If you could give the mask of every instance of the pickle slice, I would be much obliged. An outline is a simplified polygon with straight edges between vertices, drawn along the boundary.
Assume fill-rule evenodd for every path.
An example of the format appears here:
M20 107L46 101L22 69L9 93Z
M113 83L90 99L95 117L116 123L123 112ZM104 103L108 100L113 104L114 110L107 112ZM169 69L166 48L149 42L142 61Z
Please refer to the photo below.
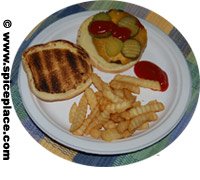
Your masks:
M101 12L99 13L95 15L94 14L93 21L111 21L111 17L106 13L105 12Z
M120 53L122 49L123 45L123 42L117 38L111 36L111 37L108 38L105 45L105 49L108 56L113 57Z
M137 21L139 21L135 18L131 16L129 16L122 18L118 23L118 25L121 27L125 27L131 30L131 36L135 36L138 32L139 31L139 27L137 25Z
M128 39L130 40L126 40L124 43L121 51L124 56L128 58L134 59L138 58L141 52L141 46L139 42L137 40L133 39Z

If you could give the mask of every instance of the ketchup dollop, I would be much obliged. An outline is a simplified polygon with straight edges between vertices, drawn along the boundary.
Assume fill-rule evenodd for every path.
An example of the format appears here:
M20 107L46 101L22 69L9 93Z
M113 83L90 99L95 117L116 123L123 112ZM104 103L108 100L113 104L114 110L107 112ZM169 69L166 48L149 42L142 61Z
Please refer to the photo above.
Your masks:
M117 38L123 41L124 41L130 38L131 36L131 30L125 27L120 27L116 24L111 21L105 21L97 20L99 21L94 21L89 25L88 29L90 33L97 36L100 35L107 33L113 34L112 35L112 36Z
M115 26L115 28L113 28L112 33L113 37L115 37L121 40L121 41L125 41L131 37L131 30L127 29L129 28Z
M164 71L159 67L155 64L151 62L147 61L141 61L137 63L136 63L134 67L134 71L136 75L140 78L151 80L159 81L159 82L161 86L161 91L166 91L169 85L168 82L168 77L165 71Z
M88 28L89 32L94 35L100 35L108 32L112 32L113 28L113 24L115 24L109 21L95 21L91 23Z

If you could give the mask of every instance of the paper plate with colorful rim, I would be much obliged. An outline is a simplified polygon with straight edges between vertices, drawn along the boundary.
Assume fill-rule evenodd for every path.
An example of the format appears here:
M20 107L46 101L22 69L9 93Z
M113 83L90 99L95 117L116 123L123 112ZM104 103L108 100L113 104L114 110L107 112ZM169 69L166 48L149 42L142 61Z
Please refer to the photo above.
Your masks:
M21 122L26 129L35 140L48 150L65 159L78 163L93 166L116 166L128 164L143 160L157 153L166 147L177 138L187 125L191 118L195 109L198 100L199 92L199 73L197 64L193 53L188 43L178 30L174 26L157 14L145 8L132 4L117 1L91 1L78 4L65 8L51 15L36 26L25 39L21 45L17 53L13 64L11 78L11 90L14 107ZM156 99L164 103L166 109L162 112L158 113L159 121L152 123L146 131L139 131L131 137L110 142L106 142L88 137L81 137L73 135L69 132L68 112L73 102L78 102L80 95L72 99L59 102L45 102L36 98L30 90L25 72L22 66L22 61L21 57L24 50L32 45L44 43L52 40L63 39L68 40L75 43L78 30L82 22L88 17L95 14L100 11L106 11L112 9L120 9L125 11L138 17L147 30L148 36L148 40L147 47L141 59L147 59L158 65L168 73L169 83L169 87L166 92L159 92L143 89L138 99L143 102ZM102 79L106 81L114 76L114 74L104 73L94 68L94 70ZM134 75L133 68L122 74Z

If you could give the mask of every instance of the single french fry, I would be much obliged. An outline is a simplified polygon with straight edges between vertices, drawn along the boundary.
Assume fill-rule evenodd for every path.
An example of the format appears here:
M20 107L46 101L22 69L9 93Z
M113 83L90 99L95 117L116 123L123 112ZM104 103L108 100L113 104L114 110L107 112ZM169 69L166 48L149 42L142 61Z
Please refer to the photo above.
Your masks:
M118 132L122 133L126 130L128 129L130 122L129 120L126 120L124 121L119 122L118 126L117 124L117 128Z
M87 88L85 91L85 95L87 99L89 105L92 111L93 109L94 111L94 107L95 109L98 103L94 92L91 88Z
M97 74L93 73L92 72L91 78L94 85L99 91L102 91L103 90L103 86L108 84L104 82Z
M72 125L71 123L70 131L72 132L79 128L79 126L80 128L86 116L87 110L87 100L84 94L81 98L81 99L78 106L77 111L78 112L76 118L75 120L74 118Z
M124 99L124 91L121 89L112 89L114 94L123 99Z
M150 123L147 122L143 123L139 128L138 126L137 130L145 130L149 128L149 124Z
M137 116L130 120L130 123L128 129L130 131L135 130L139 127L146 122L150 121L154 121L158 119L158 116L153 112L148 112L150 113L141 114Z
M96 125L98 126L94 127L99 130L101 130L103 127L103 123L100 123Z
M127 109L131 107L131 102L126 100L127 101L124 101L120 103L116 103L108 104L105 109L110 113L119 113L123 112Z
M151 110L149 111L155 112L159 112L165 109L165 108L164 104L160 102L157 102L153 104L150 104L150 107L148 103L146 106L146 109L149 109L147 107L149 106Z
M103 96L99 101L99 107L100 111L103 111L107 105L111 103L112 102Z
M118 130L114 128L112 129L108 129L104 131L103 130L101 136L103 140L110 142L114 140L116 140L122 138L122 135L117 131Z
M127 89L123 89L124 95L126 99L134 103L136 100L136 96L132 95L131 91L130 91Z
M141 102L140 101L136 101L132 104L132 108L135 108L141 106Z
M101 132L102 134L101 130L94 128L95 129L91 129L90 134L93 138L98 139L101 137Z
M121 117L119 113L114 113L110 114L110 120L111 120L116 123L118 123L125 120L125 119Z
M102 90L104 97L105 97L111 101L111 102L116 103L123 102L123 99L113 93L111 88L110 87L105 85L103 91Z
M112 129L116 127L116 123L110 120L108 121L107 122L103 124L103 127L106 129Z
M140 88L139 87L127 82L120 81L116 80L112 80L110 83L110 86L115 89L121 89L119 90L126 89L127 89L132 92L136 94L140 94Z
M130 119L141 114L147 113L150 112L158 112L164 110L164 108L165 108L163 103L159 102L154 103L149 104L147 103L146 105L135 107L132 108L127 111L121 113L121 116L126 119Z
M115 80L121 81L133 84L136 86L138 86L151 89L154 90L160 91L161 89L160 83L157 81L143 79L129 76L125 75L116 75L114 79Z
M159 102L156 100L152 100L147 103L152 105L153 104L157 104Z
M98 121L102 123L104 123L108 121L110 117L110 112L106 109L104 109L99 115L97 118Z
M101 91L97 91L96 93L95 91L95 95L96 97L98 103L103 96L103 93Z
M69 115L69 122L72 123L73 123L73 122L76 118L77 113L75 112L77 112L77 108L78 108L77 104L74 102L70 110Z
M131 136L133 133L133 132L128 131L130 130L126 130L121 134L123 138L127 138Z

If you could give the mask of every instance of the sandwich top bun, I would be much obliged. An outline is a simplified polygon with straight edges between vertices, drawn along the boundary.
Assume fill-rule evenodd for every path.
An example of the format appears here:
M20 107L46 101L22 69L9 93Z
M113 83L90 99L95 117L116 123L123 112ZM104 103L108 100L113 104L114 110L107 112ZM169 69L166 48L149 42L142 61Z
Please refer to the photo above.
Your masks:
M91 83L91 78L92 68L90 64L90 60L88 55L83 48L68 41L62 40L58 40L56 41L52 41L45 44L36 45L29 48L23 53L22 57L22 61L24 69L27 74L29 84L32 91L37 97L43 100L48 101L55 101L68 99L72 98L77 95L84 91Z
M95 15L90 17L83 22L80 27L78 32L77 43L85 49L88 53L91 59L91 64L98 69L105 72L116 73L122 72L132 67L140 58L147 45L147 32L145 28L136 17L126 12L119 10L113 9L107 12L101 12Z

